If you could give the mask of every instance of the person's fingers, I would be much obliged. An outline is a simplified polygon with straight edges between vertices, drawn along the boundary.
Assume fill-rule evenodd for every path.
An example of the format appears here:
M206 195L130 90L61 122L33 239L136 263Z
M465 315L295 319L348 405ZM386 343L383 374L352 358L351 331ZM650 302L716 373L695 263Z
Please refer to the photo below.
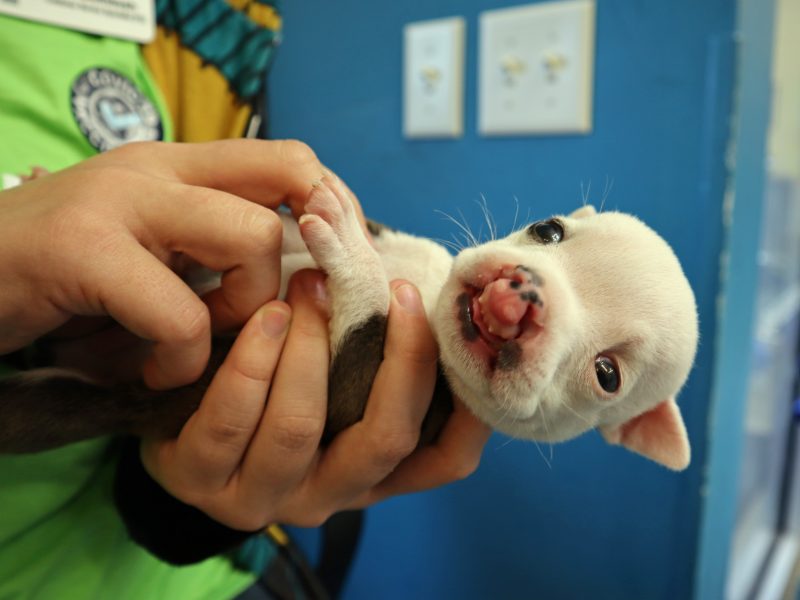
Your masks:
M239 465L261 418L269 389L285 341L292 310L283 302L275 301L267 304L252 317L241 331L225 360L215 375L197 411L187 422L177 439L163 442L151 442L143 446L143 458L150 472L158 481L169 482L171 491L186 501L195 495L214 494L224 488Z
M280 286L280 252L282 236L281 220L274 211L221 191L186 185L174 184L169 188L173 192L170 202L165 202L160 198L142 198L140 214L142 243L149 247L185 254L206 267L223 273L221 287L207 294L204 298L210 310L214 329L218 331L238 327L263 303L276 297Z
M435 443L417 450L405 460L384 480L352 504L351 508L366 506L392 496L426 490L466 478L476 470L479 464L483 449L492 432L488 426L480 421L458 400L454 399L454 411L440 433Z
M398 280L391 283L392 296L384 348L384 358L376 376L362 422L366 427L398 427L417 432L427 410L435 382L438 357L438 349L428 323L421 297L417 289L409 282Z
M148 152L164 155L165 160L159 161L159 174L165 178L178 180L191 185L222 190L272 208L285 204L289 206L303 206L310 192L312 182L321 178L323 174L322 166L313 151L304 143L294 140L250 140L238 139L202 143L161 145L154 143L123 146L120 150L131 154Z
M242 498L278 498L303 480L318 455L318 448L326 418L329 353L327 302L324 279L319 271L304 270L295 274L290 282L287 300L292 307L294 318L275 376L266 410L243 463L239 480L242 487Z
M134 238L116 243L115 252L99 253L90 267L92 272L86 279L98 282L93 314L108 314L130 331L140 337L154 342L152 354L145 363L143 373L145 384L154 389L163 389L190 383L202 374L210 353L210 322L208 308L192 290L171 270L137 243ZM121 268L120 256L124 256L124 268Z
M385 478L417 446L422 422L429 406L436 379L437 351L436 344L429 327L418 291L408 282L396 281L392 283L393 293L383 359L375 378L363 419L338 435L326 453L315 476L314 487L322 491L336 503L348 502Z

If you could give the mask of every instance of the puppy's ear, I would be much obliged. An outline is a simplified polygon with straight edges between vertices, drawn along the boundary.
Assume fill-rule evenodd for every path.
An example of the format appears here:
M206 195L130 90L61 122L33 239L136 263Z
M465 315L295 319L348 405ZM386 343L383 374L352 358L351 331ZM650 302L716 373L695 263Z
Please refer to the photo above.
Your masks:
M657 462L670 469L677 471L685 469L690 463L690 448L684 423L674 399L670 398L661 402L652 409L619 425L613 426L600 426L600 432L608 443L617 444Z
M584 218L595 215L597 212L594 206L589 204L587 204L572 212L569 216L570 218L579 219Z

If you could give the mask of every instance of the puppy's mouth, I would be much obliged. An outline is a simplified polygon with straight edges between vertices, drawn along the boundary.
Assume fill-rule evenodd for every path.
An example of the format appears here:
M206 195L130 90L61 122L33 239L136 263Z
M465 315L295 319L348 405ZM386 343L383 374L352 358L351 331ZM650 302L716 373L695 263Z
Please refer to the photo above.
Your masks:
M463 283L463 291L456 299L458 317L463 338L471 352L483 361L490 371L513 369L521 362L524 346L543 331L545 322L545 310L541 278L533 271L522 266L505 266L488 275L478 276L474 282Z

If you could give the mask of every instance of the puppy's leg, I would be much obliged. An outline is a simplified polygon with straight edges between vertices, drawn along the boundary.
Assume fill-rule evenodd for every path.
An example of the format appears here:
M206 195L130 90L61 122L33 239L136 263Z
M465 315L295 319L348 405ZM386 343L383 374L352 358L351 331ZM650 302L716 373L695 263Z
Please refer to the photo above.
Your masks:
M187 407L175 401L181 394L175 391L158 393L134 384L127 384L104 387L74 371L47 368L32 371L0 380L0 454L39 452L74 442L104 435L132 433L152 428L166 436L175 435L197 404ZM159 431L163 426L167 431Z
M301 233L311 255L328 276L328 287L332 301L331 330L331 349L336 352L349 330L378 314L386 316L390 299L388 282L381 258L366 238L357 218L355 209L344 186L338 179L326 177L312 192L306 207L306 214L300 218Z
M58 368L37 369L0 379L0 454L26 453L43 451L81 440L112 434L134 434L140 436L168 438L176 436L185 422L197 408L213 376L227 354L233 341L230 337L215 340L207 369L197 382L177 389L162 391L148 390L141 382L106 385L96 382L74 370Z
M326 430L328 439L343 429L361 419L376 372L382 360L390 296L389 283L380 257L365 237L357 218L355 209L346 189L336 177L326 177L312 192L304 214L300 220L301 233L312 256L328 276L327 284L331 301L331 322L330 326L332 362L330 375L328 419Z

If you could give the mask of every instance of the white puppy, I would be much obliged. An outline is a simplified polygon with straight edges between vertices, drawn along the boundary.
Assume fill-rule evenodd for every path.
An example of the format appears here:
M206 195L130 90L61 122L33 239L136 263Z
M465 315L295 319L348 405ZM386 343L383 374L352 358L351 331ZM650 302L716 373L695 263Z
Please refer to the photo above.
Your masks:
M402 277L418 285L440 349L442 368L452 391L484 422L513 437L557 443L597 427L608 442L621 445L678 471L689 465L690 451L685 428L675 400L693 364L698 337L695 299L675 255L665 241L635 217L617 212L598 213L590 206L531 225L506 237L461 251L455 258L432 241L385 229L375 233L372 246L363 235L345 187L333 177L316 187L300 221L301 234L314 259L328 274L332 300L332 355L345 355L347 345L360 341L359 330L375 328L376 316L385 316L389 303L389 280ZM291 230L295 223L287 218L286 275L311 262ZM336 375L346 377L349 370L341 368ZM364 368L363 359L351 368Z

